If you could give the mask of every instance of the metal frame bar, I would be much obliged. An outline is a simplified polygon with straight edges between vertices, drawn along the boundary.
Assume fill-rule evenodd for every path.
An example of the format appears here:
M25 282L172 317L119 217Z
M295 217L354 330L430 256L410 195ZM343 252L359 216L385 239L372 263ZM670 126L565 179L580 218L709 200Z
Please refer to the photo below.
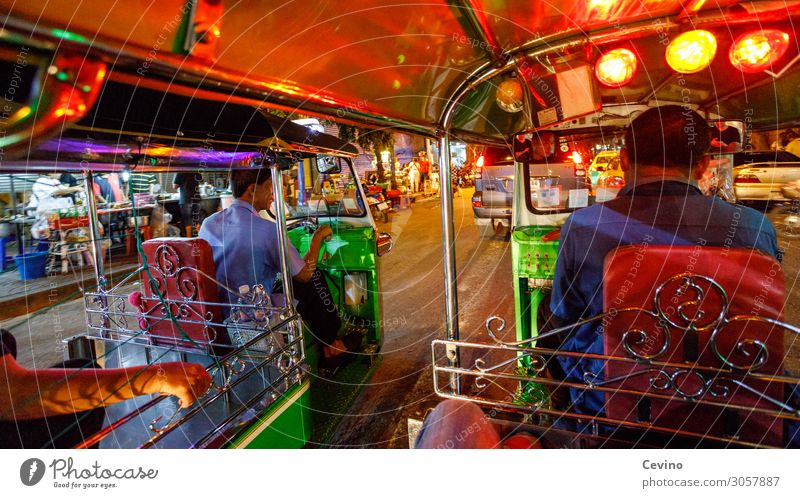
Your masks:
M180 418L174 421L159 434L152 438L141 447L146 447L170 432L184 421L201 413L206 406L214 402L268 364L278 358L284 351L276 351L259 362L246 372L228 385L224 387L211 397L198 403ZM169 397L162 394L145 403L85 440L78 448L88 448L100 442L114 432L117 428L134 419ZM227 354L211 365L207 370L216 368L218 363L236 358L254 344L273 332L272 330L254 338L243 345ZM294 363L290 370L284 373L278 380L282 379L299 368L300 363ZM288 325L297 318L291 318L283 322L280 326ZM104 341L115 341L111 339L99 337L89 338ZM162 347L146 345L147 348L162 349ZM260 399L264 396L259 394L254 399ZM286 346L295 346L290 343ZM300 338L295 340L302 342Z

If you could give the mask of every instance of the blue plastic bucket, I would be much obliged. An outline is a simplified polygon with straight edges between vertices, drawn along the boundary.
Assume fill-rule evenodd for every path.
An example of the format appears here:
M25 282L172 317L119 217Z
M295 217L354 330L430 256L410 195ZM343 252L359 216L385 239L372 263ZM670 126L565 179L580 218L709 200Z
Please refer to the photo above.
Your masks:
M20 280L30 280L45 277L46 275L46 267L49 252L45 251L37 252L13 256L19 272Z

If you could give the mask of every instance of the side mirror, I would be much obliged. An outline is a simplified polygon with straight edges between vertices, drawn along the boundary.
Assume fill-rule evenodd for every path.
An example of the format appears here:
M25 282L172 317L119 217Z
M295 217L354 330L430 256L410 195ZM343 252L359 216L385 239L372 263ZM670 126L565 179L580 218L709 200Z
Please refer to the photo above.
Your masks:
M393 244L393 240L392 235L386 232L379 232L377 236L377 255L382 256L386 254L392 250Z
M320 174L337 174L341 173L342 169L341 165L339 161L336 157L319 155L316 162L317 166L317 169Z

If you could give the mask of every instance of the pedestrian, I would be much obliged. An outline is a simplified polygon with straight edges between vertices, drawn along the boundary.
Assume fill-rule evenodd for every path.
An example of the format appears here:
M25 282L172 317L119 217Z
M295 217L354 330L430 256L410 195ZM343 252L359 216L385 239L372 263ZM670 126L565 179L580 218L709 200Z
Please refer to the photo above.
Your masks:
M426 151L419 151L419 162L418 160L419 167L420 179L420 183L424 186L426 182L430 180L430 163L427 158Z
M421 177L419 168L419 164L416 159L412 157L411 161L408 166L408 179L410 188L413 194L419 192L420 182Z
M177 173L173 180L173 188L179 191L180 195L179 200L180 209L184 232L187 237L192 237L195 226L200 225L200 196L199 185L203 182L202 174L198 172L188 172L186 173Z

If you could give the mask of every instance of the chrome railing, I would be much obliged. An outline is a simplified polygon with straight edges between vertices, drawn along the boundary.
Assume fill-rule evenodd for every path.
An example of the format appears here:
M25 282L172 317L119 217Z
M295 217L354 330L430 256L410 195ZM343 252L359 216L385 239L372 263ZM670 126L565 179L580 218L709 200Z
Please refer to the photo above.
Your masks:
M800 406L785 394L800 387L800 377L784 372L784 351L770 350L770 344L783 344L783 334L800 335L800 328L775 319L756 315L730 315L730 301L721 286L707 277L691 274L679 274L669 279L656 290L652 309L637 308L611 309L606 312L525 340L504 340L505 321L498 316L486 320L486 342L435 340L432 345L434 390L441 397L471 400L487 408L522 414L525 422L539 426L543 431L571 426L597 434L608 434L620 429L629 429L638 434L644 433L731 445L760 447L785 445L761 434L738 431L701 430L684 420L668 420L636 411L639 407L657 403L671 407L661 413L689 413L694 418L722 412L738 413L746 423L759 416L772 421L764 431L800 421ZM605 334L616 334L618 343L612 348L607 343L603 355L537 346L537 342L558 337L559 343L579 328L591 324L602 326ZM605 410L592 414L580 413L570 401L554 404L552 394L557 390L574 394L590 391L600 393L605 403ZM555 378L547 373L549 363L565 359L572 366L576 360L593 360L594 371L567 370L566 378ZM683 301L668 310L661 303L663 289L678 282ZM697 343L699 333L702 346L694 359L684 359L681 353L684 341ZM615 411L612 406L622 400L633 408L620 417L620 404ZM642 327L636 320L622 320L627 316L653 323L653 328ZM462 360L462 365L454 366L450 360L454 350ZM452 377L458 377L462 393L452 390Z

